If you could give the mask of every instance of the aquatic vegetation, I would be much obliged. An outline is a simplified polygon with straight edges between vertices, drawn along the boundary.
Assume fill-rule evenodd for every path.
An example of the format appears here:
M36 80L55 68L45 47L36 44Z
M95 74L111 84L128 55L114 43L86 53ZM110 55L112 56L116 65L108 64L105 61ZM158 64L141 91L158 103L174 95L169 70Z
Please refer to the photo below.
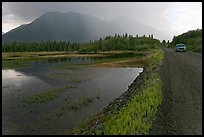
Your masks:
M60 117L68 113L69 112L68 105L69 107L68 102L66 105L60 108L60 110L59 110L55 113L57 117Z
M85 66L87 65L85 64L74 64L66 62L65 63L51 67L50 68L50 69L55 70L80 70Z
M96 92L95 98L98 99L100 99L100 92Z
M79 101L73 103L69 106L68 107L69 110L72 111L77 111L81 109L83 107L87 106L91 103L94 102L95 99L90 97L84 97L86 98L79 99Z
M59 111L57 112L56 113L57 116L59 117L64 115L70 111L76 112L74 111L78 111L82 110L80 109L89 105L95 101L95 98L99 99L100 98L98 93L95 97L96 98L92 97L86 97L79 99L80 100L75 102L69 103L68 102L65 106L61 107Z
M78 83L85 81L84 79L82 80L80 76L75 76L75 75L73 76L71 75L76 72L71 71L73 72L69 72L65 71L67 72L63 72L57 71L59 72L45 73L44 75L49 78L54 79L58 79L71 82Z
M23 97L22 102L28 104L43 103L47 103L47 102L51 101L56 98L66 90L69 89L73 88L77 88L77 86L63 86L63 87L52 89L47 91L40 94L34 95L30 97Z
M96 95L96 98L99 99L100 99L100 96Z
M7 127L6 128L3 132L2 130L2 135L16 135L15 131L19 131L24 128L25 128L25 124L24 126L23 123L19 123L21 122L17 123L13 123L11 126Z
M53 72L51 73L45 73L44 75L49 78L54 79L58 79L67 80L70 78L65 76L71 74L67 72L65 73L66 72L61 73L63 72Z
M43 115L45 116L42 116L40 120L44 121L42 122L47 122L47 123L51 121L52 121L52 117L47 115Z
M69 81L73 82L81 82L83 80L77 79L73 79Z

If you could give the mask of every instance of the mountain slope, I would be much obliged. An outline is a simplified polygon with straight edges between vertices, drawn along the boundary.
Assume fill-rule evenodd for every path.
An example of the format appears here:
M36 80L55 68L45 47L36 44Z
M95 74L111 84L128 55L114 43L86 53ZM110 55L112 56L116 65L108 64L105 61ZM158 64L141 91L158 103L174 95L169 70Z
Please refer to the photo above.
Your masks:
M122 34L126 33L134 35L138 34L139 35L144 35L149 36L147 35L153 34L155 38L163 38L167 36L157 30L147 26L132 19L125 17L119 17L109 22L104 20L102 20L86 14L77 13L73 12L64 13L54 12L48 12L38 18L29 24L22 25L2 35L2 42L24 42L47 41L59 41L82 42L87 42L91 40L96 40L107 35Z
M22 42L43 41L54 40L58 41L65 40L75 42L83 42L97 39L103 36L116 34L114 33L118 31L118 28L109 23L109 22L102 20L96 18L85 14L81 14L72 12L67 13L49 12L34 20L32 23L25 25L21 26L3 35L3 42L13 41Z
M148 36L152 34L153 34L155 38L160 39L166 39L171 37L167 35L162 32L161 32L158 30L151 27L145 25L133 19L126 17L121 16L116 18L111 21L112 24L115 24L115 26L122 29L123 33L128 33L134 35L139 34L137 35L141 36L145 34L147 36Z

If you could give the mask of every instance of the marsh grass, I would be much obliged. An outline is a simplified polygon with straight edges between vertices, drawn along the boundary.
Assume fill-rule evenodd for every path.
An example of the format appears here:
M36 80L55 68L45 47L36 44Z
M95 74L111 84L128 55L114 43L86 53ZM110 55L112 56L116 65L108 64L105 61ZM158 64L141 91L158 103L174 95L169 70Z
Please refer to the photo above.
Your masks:
M49 116L46 115L44 116L39 120L43 120L42 121L47 123L53 120L53 118Z
M79 79L71 79L70 82L78 82L76 83L81 82L83 81Z
M31 64L27 64L24 62L19 62L11 60L2 60L2 69L12 69L21 68L25 68L32 67L32 65Z
M53 79L59 79L75 83L79 83L87 80L83 79L82 80L80 76L69 76L72 75L74 72L73 71L71 72L61 72L57 73L59 72L55 73L49 73L43 74L47 77Z
M63 87L52 89L42 93L35 95L34 95L30 97L24 97L22 100L23 103L28 104L42 103L46 103L51 101L61 95L65 90L73 88L77 88L77 86L63 86Z
M86 97L79 99L80 100L75 102L69 103L68 103L64 106L60 108L60 110L56 112L56 114L59 118L60 117L67 114L69 112L74 112L79 111L84 107L88 106L92 103L97 99L100 99L99 93L97 93L95 97Z
M54 79L60 79L68 81L69 79L68 75L71 73L67 72L66 73L64 72L53 72L51 73L45 73L44 75L49 78Z
M68 108L70 111L77 111L81 109L83 107L87 106L93 102L94 102L95 99L90 97L87 97L83 98L78 101L71 104Z
M14 123L9 126L6 127L4 131L2 129L2 135L14 135L17 133L14 131L20 131L25 128L25 124L24 124L20 122L16 123ZM31 126L32 128L32 125Z

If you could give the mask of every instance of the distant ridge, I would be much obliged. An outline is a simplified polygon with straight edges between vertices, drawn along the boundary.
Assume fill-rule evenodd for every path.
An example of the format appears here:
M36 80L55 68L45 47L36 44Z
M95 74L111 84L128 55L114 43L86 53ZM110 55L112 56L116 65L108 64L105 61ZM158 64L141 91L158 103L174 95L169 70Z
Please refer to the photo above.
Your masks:
M99 19L95 17L85 14L73 12L62 13L58 12L48 12L31 22L32 23L22 25L2 35L2 42L25 42L48 41L59 41L82 42L87 42L91 40L96 40L107 35L122 34L126 33L134 35L139 34L140 35L147 34L145 35L151 34L153 29L135 21L127 18L117 18L109 22L104 20ZM156 30L153 31L157 33Z

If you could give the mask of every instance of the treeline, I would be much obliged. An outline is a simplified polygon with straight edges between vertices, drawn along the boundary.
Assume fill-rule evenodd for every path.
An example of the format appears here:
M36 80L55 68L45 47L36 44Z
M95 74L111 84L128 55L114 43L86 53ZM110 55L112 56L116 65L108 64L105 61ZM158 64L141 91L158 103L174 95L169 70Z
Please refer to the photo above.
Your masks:
M181 43L186 44L188 50L196 52L202 52L202 29L199 29L195 30L189 31L180 35L176 36L175 35L172 41L169 45L171 47L175 47L176 44Z
M144 36L140 37L125 34L121 36L119 35L112 36L108 36L104 38L100 38L99 40L87 42L88 43L72 43L63 41L59 42L54 41L40 42L25 43L21 42L21 43L16 42L8 43L3 43L2 50L2 52L25 52L23 51L31 52L52 51L78 51L83 53L90 52L104 51L119 50L131 50L144 51L148 49L151 49L156 48L160 46L160 41L156 39L153 38L153 35L149 35L149 37Z

